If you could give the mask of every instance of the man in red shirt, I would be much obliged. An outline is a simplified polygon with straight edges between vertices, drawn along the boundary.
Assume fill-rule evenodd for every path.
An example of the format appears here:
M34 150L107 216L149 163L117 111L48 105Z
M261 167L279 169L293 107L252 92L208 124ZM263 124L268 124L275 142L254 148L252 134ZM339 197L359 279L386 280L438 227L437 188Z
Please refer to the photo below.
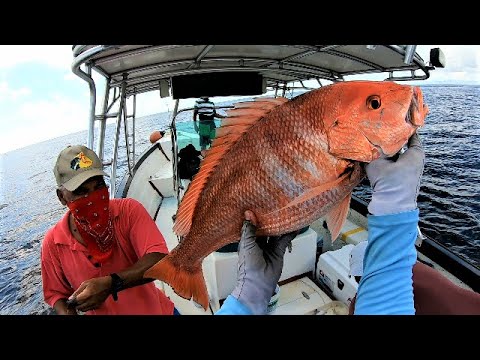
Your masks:
M58 156L54 170L57 186L57 195L61 203L68 207L68 211L59 222L47 231L41 249L41 268L44 299L58 314L75 315L79 310L88 314L134 314L171 315L175 312L174 305L164 293L156 287L152 279L143 279L144 272L163 258L168 252L164 238L143 205L134 199L109 199L108 189L104 181L101 161L93 151L84 146L76 145L65 148Z

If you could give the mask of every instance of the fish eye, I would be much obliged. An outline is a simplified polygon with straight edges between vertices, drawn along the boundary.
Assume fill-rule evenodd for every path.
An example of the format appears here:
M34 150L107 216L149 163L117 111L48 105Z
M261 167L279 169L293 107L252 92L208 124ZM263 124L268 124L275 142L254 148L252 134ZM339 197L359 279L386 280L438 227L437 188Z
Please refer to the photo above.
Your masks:
M381 105L381 101L379 96L377 95L373 95L367 98L367 107L374 110L379 109Z

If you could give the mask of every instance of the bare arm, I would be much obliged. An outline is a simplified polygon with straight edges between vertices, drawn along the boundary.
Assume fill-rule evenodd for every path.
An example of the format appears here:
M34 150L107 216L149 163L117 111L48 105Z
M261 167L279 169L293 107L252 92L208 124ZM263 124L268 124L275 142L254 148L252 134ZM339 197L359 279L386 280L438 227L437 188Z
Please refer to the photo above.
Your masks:
M215 111L215 117L220 118L225 118L228 116L224 115L223 115L217 112L216 108Z
M124 286L122 290L132 287L145 284L150 282L155 279L149 279L143 278L144 273L151 267L163 258L167 254L157 253L150 253L145 255L131 267L121 272L117 273L124 281Z
M111 293L112 278L109 276L105 276L101 277L95 278L83 282L77 290L71 295L70 299L75 299L76 303L75 308L80 311L86 311L93 310L101 306ZM162 259L166 255L161 253L149 253L140 258L134 265L116 274L124 281L124 285L121 290L145 284L154 280L142 278L145 271Z
M197 133L199 132L199 130L196 118L197 118L198 111L199 110L195 109L193 115L194 128Z

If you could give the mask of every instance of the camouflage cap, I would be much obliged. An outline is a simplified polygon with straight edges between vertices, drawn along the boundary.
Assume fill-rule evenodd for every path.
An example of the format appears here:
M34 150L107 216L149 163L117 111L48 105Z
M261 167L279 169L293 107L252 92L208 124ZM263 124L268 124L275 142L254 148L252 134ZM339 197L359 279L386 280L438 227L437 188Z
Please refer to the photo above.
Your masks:
M55 176L58 187L63 186L69 191L73 191L90 178L96 176L108 176L102 169L103 167L101 162L95 152L83 145L75 145L73 146L68 146L60 152L53 171Z

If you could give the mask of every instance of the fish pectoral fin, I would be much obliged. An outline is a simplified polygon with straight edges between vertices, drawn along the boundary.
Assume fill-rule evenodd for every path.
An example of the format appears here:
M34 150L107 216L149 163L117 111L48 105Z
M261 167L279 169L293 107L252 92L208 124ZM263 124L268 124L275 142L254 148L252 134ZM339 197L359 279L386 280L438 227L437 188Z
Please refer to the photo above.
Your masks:
M281 212L293 207L301 204L320 195L325 192L330 190L342 182L350 174L346 173L337 179L320 185L310 189L302 194L302 195L296 198L292 201L281 208L262 215L258 215L258 220L259 224L262 224L275 222Z
M348 213L350 203L351 199L351 194L348 194L345 198L326 214L326 218L327 226L331 234L332 243L337 239L344 224L346 220Z
M188 300L192 299L203 307L205 311L208 309L209 301L209 295L203 275L201 263L198 265L193 265L186 267L179 267L174 260L172 262L173 255L170 253L146 271L143 277L156 279L164 282L171 286L176 294Z
M346 173L333 181L328 182L312 188L305 192L300 196L296 198L292 201L282 208L275 211L280 211L297 205L307 201L314 198L327 191L333 188L343 181L350 173Z

